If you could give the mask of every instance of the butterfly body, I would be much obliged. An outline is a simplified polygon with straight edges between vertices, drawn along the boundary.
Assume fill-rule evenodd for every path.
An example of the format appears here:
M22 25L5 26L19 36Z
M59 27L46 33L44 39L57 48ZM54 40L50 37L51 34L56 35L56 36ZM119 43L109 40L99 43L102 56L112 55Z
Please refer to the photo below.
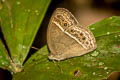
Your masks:
M72 14L67 10L63 8L59 8L53 13L53 17L52 15L48 28L47 33L47 38L48 46L51 52L52 53L48 55L49 59L59 60L63 60L69 58L77 56L80 56L94 50L95 48L96 50L96 42L94 37L91 31L87 28L80 26L78 22Z

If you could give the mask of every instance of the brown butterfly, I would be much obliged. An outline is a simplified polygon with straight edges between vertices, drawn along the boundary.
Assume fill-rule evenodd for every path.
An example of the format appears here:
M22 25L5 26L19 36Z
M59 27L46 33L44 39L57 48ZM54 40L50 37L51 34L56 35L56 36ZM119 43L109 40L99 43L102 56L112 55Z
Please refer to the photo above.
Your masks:
M73 57L78 56L80 56L87 53L92 51L96 49L96 41L91 31L86 27L84 27L80 26L79 22L76 19L72 14L72 13L67 10L68 9L61 8L57 8L53 14L50 20L47 31L47 40L48 46L51 52L48 56L49 59L54 60L62 60Z

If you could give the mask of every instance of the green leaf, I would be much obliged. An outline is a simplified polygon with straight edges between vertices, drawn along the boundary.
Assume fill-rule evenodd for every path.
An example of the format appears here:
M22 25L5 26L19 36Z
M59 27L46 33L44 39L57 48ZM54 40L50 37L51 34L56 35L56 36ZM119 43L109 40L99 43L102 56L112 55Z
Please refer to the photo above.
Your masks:
M118 16L112 16L114 17L110 17L103 20L94 24L90 25L89 27L93 33L95 37L97 37L111 34L120 32L120 17Z
M38 30L44 16L48 6L50 2L50 0L11 0L5 0L2 5L2 10L1 8L0 12L1 28L8 47L12 58L14 63L14 65L13 65L15 69L14 72L15 72L19 71L22 67L24 61L26 57L27 56L33 41Z
M0 41L0 68L6 69L10 69L10 65L11 67L10 62L10 58L6 50L4 45L3 44L1 40Z
M106 79L111 72L120 70L120 61L119 63L120 57L120 21L120 17L115 16L103 20L94 24L90 25L89 28L93 30L92 31L95 37L96 37L97 45L97 49L94 51L82 56L73 58L66 60L58 62L56 61L49 61L47 55L49 54L47 46L45 46L37 52L31 56L24 66L24 71L13 75L13 80L22 80L22 76L24 76L24 79L27 80L48 80L62 80L60 79L67 80L101 80Z

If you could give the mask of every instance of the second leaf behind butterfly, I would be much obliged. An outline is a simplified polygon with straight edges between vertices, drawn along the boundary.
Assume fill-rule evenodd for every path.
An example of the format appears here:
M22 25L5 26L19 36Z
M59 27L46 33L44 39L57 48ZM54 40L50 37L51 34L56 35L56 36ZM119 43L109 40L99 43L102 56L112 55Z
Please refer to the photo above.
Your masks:
M80 26L79 22L76 19L72 14L72 13L67 10L68 9L61 8L57 8L53 14L51 18L48 26L47 35L47 40L48 46L51 52L48 56L49 59L54 60L62 60L73 57L78 56L80 56L96 49L96 41L93 34L92 33L88 28Z

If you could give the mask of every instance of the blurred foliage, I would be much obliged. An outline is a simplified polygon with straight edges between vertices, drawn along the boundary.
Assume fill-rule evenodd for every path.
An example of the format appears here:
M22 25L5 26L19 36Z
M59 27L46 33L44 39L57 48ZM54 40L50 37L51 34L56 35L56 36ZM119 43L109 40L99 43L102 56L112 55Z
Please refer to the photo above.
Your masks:
M1 59L3 61L2 63L5 63L7 58L7 64L4 66L8 66L8 65L10 62L11 61L12 68L11 68L13 72L17 72L21 71L22 67L23 64L30 49L37 32L42 21L49 4L51 0L18 0L0 0L0 23L2 32L4 36L4 38L8 47L10 55L11 55L11 60L8 60L9 58L10 57L6 54L5 50L1 49L0 57L6 55L8 56L5 56L5 59ZM0 67L2 67L2 66L0 62ZM2 44L1 42L1 46L2 48Z

